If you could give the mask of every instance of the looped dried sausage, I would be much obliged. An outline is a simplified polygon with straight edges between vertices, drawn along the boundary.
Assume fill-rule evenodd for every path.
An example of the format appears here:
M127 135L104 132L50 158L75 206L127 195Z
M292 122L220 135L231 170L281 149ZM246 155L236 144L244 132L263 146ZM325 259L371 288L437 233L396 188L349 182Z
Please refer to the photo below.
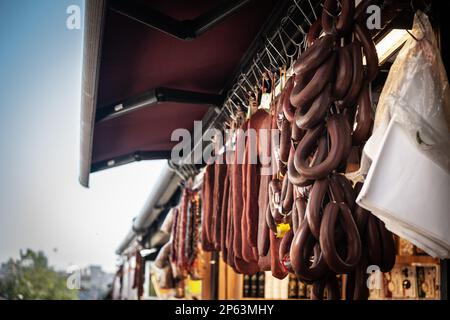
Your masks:
M368 215L366 239L368 250L368 259L370 264L381 266L382 262L382 249L380 245L381 241L378 226L377 218L374 215L370 214Z
M379 61L375 45L369 33L369 32L364 23L356 22L354 28L357 37L362 44L367 66L365 75L366 81L370 82L374 80L378 73L379 65Z
M324 178L331 172L338 167L342 160L348 157L346 144L351 144L351 132L347 122L343 114L334 114L328 118L327 125L328 132L331 142L331 147L327 156L321 163L314 166L308 166L307 161L307 157L310 153L314 143L321 134L321 125L308 131L305 136L299 144L296 150L294 161L295 169L308 179L319 179Z
M304 129L309 129L315 127L319 123L324 120L326 116L332 101L332 97L331 90L332 88L331 83L328 83L322 91L314 100L308 110L303 114L301 114L300 109L296 110L294 115L295 123L299 128Z
M291 93L290 100L293 106L297 108L304 109L305 105L313 100L323 89L328 82L333 78L335 70L335 66L336 56L335 52L333 51L323 64L315 71L314 75L308 83L304 87L301 91L297 92L294 88ZM318 43L319 41L315 42Z
M321 279L329 270L321 252L319 255L316 251L314 255L314 261L311 265L310 259L316 245L317 241L312 235L307 222L302 224L298 231L294 236L291 246L290 255L292 268L298 278L304 281L309 282L315 281Z
M330 268L337 273L347 273L354 269L360 260L361 254L361 243L359 234L355 223L352 217L350 209L343 203L329 202L326 207L323 214L320 235L320 243L324 258ZM336 224L339 217L342 224L341 225L345 232L345 236L347 240L346 253L345 259L342 259L339 254L335 241Z
M328 179L321 179L315 181L310 194L309 200L306 207L306 218L310 229L313 236L317 239L319 239L320 235L322 215L321 212L321 208L328 189L329 183Z

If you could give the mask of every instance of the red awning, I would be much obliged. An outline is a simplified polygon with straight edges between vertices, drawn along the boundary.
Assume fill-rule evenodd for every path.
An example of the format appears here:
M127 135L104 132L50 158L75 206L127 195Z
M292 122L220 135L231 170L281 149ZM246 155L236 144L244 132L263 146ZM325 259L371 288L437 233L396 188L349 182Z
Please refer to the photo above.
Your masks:
M160 30L160 23L172 22L187 25L198 17L209 17L227 0L205 0L192 2L183 0L161 1L130 1L138 6L134 8L129 3L121 7L118 1L109 2L109 6L101 1L87 0L86 5L86 20L83 86L83 93L92 99L83 98L82 139L82 160L80 182L87 187L89 173L117 163L116 159L124 159L129 155L136 156L140 152L155 158L166 158L174 144L170 138L172 131L177 128L192 130L194 121L202 119L211 106L220 104L220 97L234 76L241 60L274 8L276 0L233 1L241 6L219 23L191 40L182 40ZM177 98L154 95L162 98L153 102L137 103L143 94L152 96L151 89L167 88L180 90L182 97ZM90 71L85 69L90 54L95 56L96 48L98 59L96 68L89 64ZM191 102L190 95L193 91L194 95L208 94ZM137 106L132 111L119 114L126 106ZM155 20L155 26L150 26L144 23ZM149 17L145 22L136 20ZM88 81L90 77L95 77L96 81ZM134 11L137 17L130 17ZM188 98L183 96L186 90Z

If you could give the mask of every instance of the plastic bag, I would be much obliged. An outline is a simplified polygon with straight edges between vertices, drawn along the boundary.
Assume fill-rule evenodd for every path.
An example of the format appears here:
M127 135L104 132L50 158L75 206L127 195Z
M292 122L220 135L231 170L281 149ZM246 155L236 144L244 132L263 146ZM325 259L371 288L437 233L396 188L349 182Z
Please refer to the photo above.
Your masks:
M385 131L391 118L396 114L396 120L407 133L419 150L445 170L450 173L450 89L446 73L432 28L426 15L422 12L418 11L415 16L412 32L415 38L411 37L405 43L392 66L380 97L375 117L374 132Z

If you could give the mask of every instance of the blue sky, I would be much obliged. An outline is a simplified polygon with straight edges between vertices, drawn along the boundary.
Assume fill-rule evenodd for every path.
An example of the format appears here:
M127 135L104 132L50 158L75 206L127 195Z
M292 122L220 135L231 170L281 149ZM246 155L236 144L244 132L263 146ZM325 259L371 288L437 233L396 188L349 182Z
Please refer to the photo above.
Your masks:
M71 264L82 266L89 264L99 264L110 271L114 271L116 258L114 251L131 226L131 221L141 208L159 174L163 161L137 163L91 175L91 189L83 189L78 182L80 99L80 92L82 57L82 30L70 30L66 29L67 7L71 5L79 5L83 11L83 0L1 0L0 5L0 144L2 149L0 161L0 262L18 255L19 249L30 248L44 250L56 267L65 268Z

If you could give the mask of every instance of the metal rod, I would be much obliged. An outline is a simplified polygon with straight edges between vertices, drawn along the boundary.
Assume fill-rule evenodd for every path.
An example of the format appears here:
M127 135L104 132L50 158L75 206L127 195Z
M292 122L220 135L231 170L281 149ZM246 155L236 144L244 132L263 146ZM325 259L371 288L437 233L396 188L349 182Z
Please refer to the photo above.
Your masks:
M223 97L220 95L195 92L169 88L160 87L158 88L152 89L142 94L114 104L112 105L101 107L97 109L96 119L96 123L112 119L121 116L145 107L150 107L158 103L164 102L185 103L203 105L220 106L223 102Z
M146 160L169 159L171 156L171 150L167 151L138 151L130 153L123 155L117 156L113 158L96 162L91 165L91 173L99 171L110 168L116 167L127 164L132 162Z
M220 23L225 19L238 11L248 4L254 0L236 0L232 1L225 1L220 5L214 9L196 18L191 22L194 27L194 33L196 37L201 35Z

